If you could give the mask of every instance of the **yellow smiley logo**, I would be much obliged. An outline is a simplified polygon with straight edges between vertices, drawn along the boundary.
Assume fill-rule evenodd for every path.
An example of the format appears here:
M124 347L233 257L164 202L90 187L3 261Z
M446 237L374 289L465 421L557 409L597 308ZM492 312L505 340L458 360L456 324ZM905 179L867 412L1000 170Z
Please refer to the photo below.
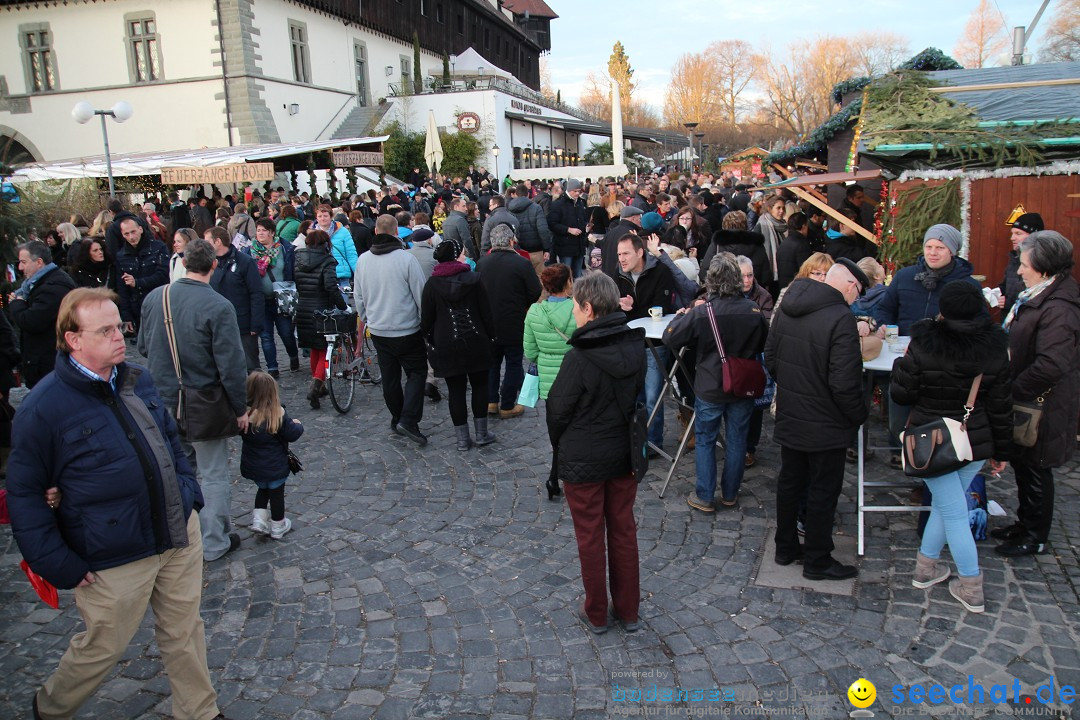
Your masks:
M857 708L864 709L870 706L876 698L876 688L871 682L861 677L851 685L848 690L848 698L852 705Z

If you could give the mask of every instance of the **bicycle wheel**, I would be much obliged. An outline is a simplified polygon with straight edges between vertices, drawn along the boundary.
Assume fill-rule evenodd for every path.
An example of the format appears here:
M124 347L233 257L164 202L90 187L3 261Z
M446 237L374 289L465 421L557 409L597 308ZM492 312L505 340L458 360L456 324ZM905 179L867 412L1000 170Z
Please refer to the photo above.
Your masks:
M347 413L351 407L353 400L357 375L353 363L354 358L351 343L345 337L342 342L333 347L329 360L329 376L327 381L330 399L335 409L340 413Z
M360 366L361 378L365 381L375 385L381 384L381 372L378 360L378 356L372 340L369 335L365 332L360 349L360 357L362 361Z

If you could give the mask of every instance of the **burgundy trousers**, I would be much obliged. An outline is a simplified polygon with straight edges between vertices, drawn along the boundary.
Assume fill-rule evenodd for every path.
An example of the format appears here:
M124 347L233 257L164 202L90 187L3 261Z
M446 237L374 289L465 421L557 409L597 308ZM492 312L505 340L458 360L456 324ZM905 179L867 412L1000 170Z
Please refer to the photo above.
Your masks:
M607 626L607 593L606 580L609 575L613 608L616 615L625 622L637 622L640 597L639 578L639 561L635 519L633 513L637 484L634 477L630 475L599 483L563 483L564 494L571 513L578 545L582 579L585 591L585 611L591 623L598 626ZM605 554L607 567L605 572Z

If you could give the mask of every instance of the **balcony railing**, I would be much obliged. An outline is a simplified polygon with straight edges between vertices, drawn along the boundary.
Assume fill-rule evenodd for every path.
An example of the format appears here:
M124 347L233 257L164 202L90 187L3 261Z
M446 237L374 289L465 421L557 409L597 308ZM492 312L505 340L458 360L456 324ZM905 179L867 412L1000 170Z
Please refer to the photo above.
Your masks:
M491 89L568 114L579 119L589 119L587 115L579 109L561 102L557 102L525 86L498 76L479 76L466 79L460 78L455 79L449 84L444 84L442 77L429 77L424 79L421 92L416 94L413 80L403 80L402 82L389 84L389 95L394 96L411 96L421 94L439 94Z

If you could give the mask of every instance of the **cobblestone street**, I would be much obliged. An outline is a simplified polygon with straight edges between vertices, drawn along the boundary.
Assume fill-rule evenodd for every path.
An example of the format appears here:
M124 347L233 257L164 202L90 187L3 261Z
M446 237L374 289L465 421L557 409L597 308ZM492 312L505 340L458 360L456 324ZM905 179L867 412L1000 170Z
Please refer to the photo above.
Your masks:
M1021 683L1026 694L1055 677L1057 687L1080 684L1080 460L1056 471L1057 499L1050 553L1010 561L993 554L993 540L978 543L988 603L985 615L967 614L942 584L925 591L910 587L917 545L915 513L871 514L859 579L848 593L842 583L762 583L759 576L776 570L766 538L773 524L779 448L771 443L771 420L767 419L757 466L747 471L738 508L704 516L686 506L694 470L692 453L680 465L664 498L658 498L660 462L640 488L636 509L641 560L642 628L633 635L616 628L596 637L584 629L575 613L582 594L572 523L564 501L548 502L543 487L551 457L541 407L516 419L491 421L499 442L467 453L457 453L446 404L427 401L421 428L431 440L425 449L391 433L379 388L362 385L349 415L306 407L306 372L282 373L284 402L307 429L294 448L306 467L286 488L286 511L295 524L283 541L253 536L247 528L255 487L239 476L239 441L232 444L233 515L243 543L238 551L206 566L203 605L210 666L224 715L232 720L263 718L605 718L623 714L840 718L849 715L848 686L862 676L877 686L876 717L937 717L958 712L954 704L893 706L891 687L920 684ZM1 528L0 718L29 717L32 692L49 676L80 623L70 592L62 592L59 612L40 603L18 566L20 555L8 527ZM148 615L116 671L82 709L83 718L170 718L169 689ZM854 561L855 465L850 465L839 509L838 556ZM1016 493L1011 471L990 483L990 496L1014 515ZM647 695L655 687L706 691L701 702L664 702ZM866 464L870 478L891 473L882 450ZM1013 707L982 705L967 716L1013 716ZM669 408L667 446L674 447L678 424ZM905 503L903 489L888 504ZM872 439L885 437L878 421Z

